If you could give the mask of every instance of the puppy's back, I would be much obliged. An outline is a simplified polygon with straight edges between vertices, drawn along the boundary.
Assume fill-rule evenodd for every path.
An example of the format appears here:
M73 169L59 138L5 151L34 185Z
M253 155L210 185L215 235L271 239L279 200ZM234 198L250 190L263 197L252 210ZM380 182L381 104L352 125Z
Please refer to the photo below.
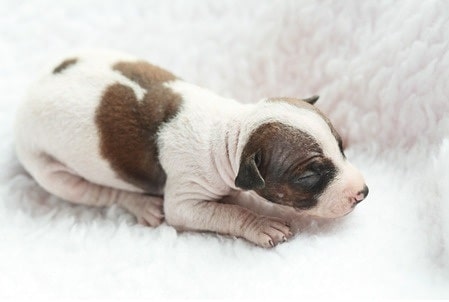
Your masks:
M160 192L165 181L165 174L158 161L158 149L155 141L158 128L177 113L181 100L179 96L167 90L163 84L176 78L170 73L152 65L118 53L106 52L90 52L71 56L53 65L50 71L38 80L29 90L27 97L18 110L15 128L17 154L26 169L32 174L37 167L36 163L42 155L51 157L64 164L75 173L92 182L117 188L135 191Z

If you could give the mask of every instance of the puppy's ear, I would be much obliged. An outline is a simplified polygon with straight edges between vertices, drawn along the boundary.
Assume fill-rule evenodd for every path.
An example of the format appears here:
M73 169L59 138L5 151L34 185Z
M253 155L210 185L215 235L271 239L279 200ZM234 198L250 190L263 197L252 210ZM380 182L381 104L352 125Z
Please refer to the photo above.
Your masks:
M318 94L313 96L302 100L312 105L314 105L319 98Z
M250 155L242 156L239 169L238 174L235 180L235 186L244 190L248 190L261 189L265 187L265 182L261 175L257 166L260 161L260 151Z

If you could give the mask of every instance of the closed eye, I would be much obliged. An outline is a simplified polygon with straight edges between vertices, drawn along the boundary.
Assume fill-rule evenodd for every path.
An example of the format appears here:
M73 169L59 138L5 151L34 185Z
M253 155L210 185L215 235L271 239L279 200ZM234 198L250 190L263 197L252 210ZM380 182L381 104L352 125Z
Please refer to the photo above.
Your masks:
M320 180L321 179L321 175L313 171L308 170L303 173L292 182L296 184L307 189L314 187Z

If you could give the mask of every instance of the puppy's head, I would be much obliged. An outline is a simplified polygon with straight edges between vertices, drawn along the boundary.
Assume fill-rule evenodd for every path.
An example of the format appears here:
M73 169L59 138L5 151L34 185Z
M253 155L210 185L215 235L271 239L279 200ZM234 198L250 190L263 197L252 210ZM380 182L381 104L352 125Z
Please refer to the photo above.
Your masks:
M315 216L333 218L345 215L352 211L356 204L363 200L368 195L368 189L360 172L349 163L344 153L341 138L327 118L313 105L319 97L314 97L304 100L284 98L266 100L256 105L256 109L248 118L247 136L241 153L239 170L235 182L236 187L246 190L252 190L269 201L294 208Z

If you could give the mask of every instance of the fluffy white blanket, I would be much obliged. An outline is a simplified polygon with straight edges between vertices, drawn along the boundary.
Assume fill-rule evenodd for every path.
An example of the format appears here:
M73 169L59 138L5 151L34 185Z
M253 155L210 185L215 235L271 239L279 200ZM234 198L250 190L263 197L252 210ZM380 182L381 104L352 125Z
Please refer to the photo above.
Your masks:
M148 297L239 297L243 298L302 297L449 297L449 3L443 0L377 1L145 1L6 1L0 1L0 138L0 297L84 297L111 298ZM153 229L137 225L129 214L118 208L100 209L72 205L49 195L37 186L19 164L14 154L12 125L16 106L23 97L27 86L49 59L80 47L112 48L138 55L173 71L185 79L247 103L269 96L321 96L318 106L329 115L346 140L348 157L365 173L371 194L350 216L333 222L307 222L302 233L290 241L271 250L260 249L241 240L211 234L181 233L166 225Z

